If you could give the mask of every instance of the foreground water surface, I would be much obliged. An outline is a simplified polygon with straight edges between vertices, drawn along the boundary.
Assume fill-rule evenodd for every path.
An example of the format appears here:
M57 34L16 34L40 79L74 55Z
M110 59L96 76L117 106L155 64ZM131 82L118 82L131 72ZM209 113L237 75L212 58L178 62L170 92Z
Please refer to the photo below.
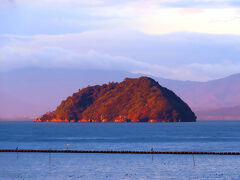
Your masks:
M43 123L21 122L0 122L0 149L32 149L66 149L68 144L68 149L87 150L144 150L148 151L152 148L157 151L214 151L218 152L225 151L235 151L240 152L240 121L202 121L194 123L91 123ZM0 179L240 179L240 156L186 155L155 155L123 154L73 154L9 153L0 153Z

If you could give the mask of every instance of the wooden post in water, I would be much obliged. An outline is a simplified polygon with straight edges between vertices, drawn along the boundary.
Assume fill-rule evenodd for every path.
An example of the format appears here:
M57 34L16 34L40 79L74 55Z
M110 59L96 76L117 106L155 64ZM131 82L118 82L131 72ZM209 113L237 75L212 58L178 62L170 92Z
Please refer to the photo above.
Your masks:
M152 156L152 163L153 161L153 148L151 148Z
M195 158L193 153L192 156L193 154L193 160L194 168L196 166L195 162Z
M18 146L16 147L17 155L17 161L18 159Z
M51 147L49 150L49 168L51 168Z

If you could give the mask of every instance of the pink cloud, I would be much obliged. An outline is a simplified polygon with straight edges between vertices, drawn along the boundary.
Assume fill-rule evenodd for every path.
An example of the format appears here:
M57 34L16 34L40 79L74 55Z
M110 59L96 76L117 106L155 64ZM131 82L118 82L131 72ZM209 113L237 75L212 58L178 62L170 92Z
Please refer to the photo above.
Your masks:
M136 8L147 8L161 5L161 3L171 3L179 1L177 0L151 0L145 1L142 0L138 1L131 1L128 3L130 6L134 6Z
M204 10L197 8L183 8L179 10L181 14L186 15L191 14L195 14L200 13Z
M240 15L240 8L238 8L236 9L237 13L239 13Z
M134 1L134 2L127 3L132 7L137 8L148 8L156 5L157 4L153 1L141 2L143 1L137 2Z

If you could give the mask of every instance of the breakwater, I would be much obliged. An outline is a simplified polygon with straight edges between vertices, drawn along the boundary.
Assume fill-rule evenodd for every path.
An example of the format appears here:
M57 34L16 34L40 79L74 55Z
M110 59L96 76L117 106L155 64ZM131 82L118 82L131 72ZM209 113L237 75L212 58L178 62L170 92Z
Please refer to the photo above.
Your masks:
M42 150L24 149L0 149L0 152L13 152L32 153L97 153L116 154L171 154L182 155L186 154L203 155L240 155L240 152L184 152L186 151L178 152L174 152L167 151L169 152L157 151L113 151L107 150L103 151L97 150L55 150L51 149L47 150Z

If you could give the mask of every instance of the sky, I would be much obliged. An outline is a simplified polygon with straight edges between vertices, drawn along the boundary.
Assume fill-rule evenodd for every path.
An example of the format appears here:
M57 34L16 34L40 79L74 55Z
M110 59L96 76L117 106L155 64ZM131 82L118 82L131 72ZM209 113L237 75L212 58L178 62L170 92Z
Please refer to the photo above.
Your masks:
M182 80L205 81L224 77L236 73L240 73L240 1L236 0L40 0L0 0L0 71L7 71L24 67L60 67L86 69L121 70L136 73L141 73L166 78Z

